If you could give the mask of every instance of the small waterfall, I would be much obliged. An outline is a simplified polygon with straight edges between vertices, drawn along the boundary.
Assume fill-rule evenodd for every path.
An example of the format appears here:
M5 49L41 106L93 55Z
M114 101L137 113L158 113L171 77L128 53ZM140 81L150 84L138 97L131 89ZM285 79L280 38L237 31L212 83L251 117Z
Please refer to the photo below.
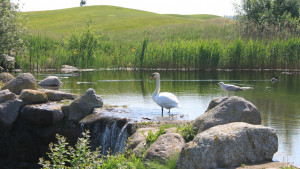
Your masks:
M127 128L128 125L127 124L123 126L118 136L115 147L115 152L119 152L123 153L123 151L126 146L126 142L128 137L128 133L126 128Z
M130 119L124 118L114 117L102 116L98 114L99 115L94 115L85 119L81 122L82 130L82 131L87 130L89 130L91 134L91 146L92 150L94 150L98 147L100 147L101 153L106 156L109 150L111 154L119 153L117 152L123 153L123 151L126 146L126 142L128 138L131 134L132 122L131 124Z

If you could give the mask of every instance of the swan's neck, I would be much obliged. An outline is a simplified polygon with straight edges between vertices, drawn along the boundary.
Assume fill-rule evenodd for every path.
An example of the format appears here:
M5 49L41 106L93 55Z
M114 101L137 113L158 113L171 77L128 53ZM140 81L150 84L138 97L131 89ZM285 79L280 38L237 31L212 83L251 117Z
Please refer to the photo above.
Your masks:
M156 88L153 94L152 93L152 97L155 97L158 93L159 95L160 89L160 77L157 77L156 80Z

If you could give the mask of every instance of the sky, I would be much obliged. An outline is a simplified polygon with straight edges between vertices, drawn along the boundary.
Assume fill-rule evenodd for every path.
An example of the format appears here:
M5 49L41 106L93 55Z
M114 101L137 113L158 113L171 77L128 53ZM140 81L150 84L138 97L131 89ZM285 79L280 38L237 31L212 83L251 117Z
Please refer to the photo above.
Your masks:
M96 5L109 5L122 7L141 10L152 12L160 14L212 14L221 16L228 15L234 15L233 4L234 2L238 2L238 0L87 0L87 6ZM20 4L20 11L39 11L60 9L76 7L80 7L80 0L12 0L12 2L16 2Z

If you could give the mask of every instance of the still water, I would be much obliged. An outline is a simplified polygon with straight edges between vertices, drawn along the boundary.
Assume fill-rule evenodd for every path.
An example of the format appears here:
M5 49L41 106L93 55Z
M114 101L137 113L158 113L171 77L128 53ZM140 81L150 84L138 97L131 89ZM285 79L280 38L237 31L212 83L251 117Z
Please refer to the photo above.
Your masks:
M217 97L227 96L227 93L220 88L216 83L221 82L244 86L252 87L254 89L230 94L242 97L251 102L258 107L262 117L262 125L275 128L279 141L279 151L274 155L274 160L284 162L293 162L296 166L300 166L300 73L287 74L280 72L209 72L187 71L159 71L161 78L161 92L171 92L176 95L183 107L182 109L171 109L171 113L180 120L192 120L204 113L210 101ZM63 84L60 89L62 91L81 94L89 88L93 88L103 98L104 104L121 106L126 108L130 118L137 120L144 118L149 118L155 120L161 116L161 108L153 101L151 96L155 88L155 80L150 80L149 78L153 71L124 71L106 70L104 71L84 72L79 76L73 76L69 74L58 73L54 75L61 77ZM38 82L51 74L48 73L39 73L34 74ZM270 79L277 76L279 77L279 82L271 82ZM166 109L164 115L168 117Z

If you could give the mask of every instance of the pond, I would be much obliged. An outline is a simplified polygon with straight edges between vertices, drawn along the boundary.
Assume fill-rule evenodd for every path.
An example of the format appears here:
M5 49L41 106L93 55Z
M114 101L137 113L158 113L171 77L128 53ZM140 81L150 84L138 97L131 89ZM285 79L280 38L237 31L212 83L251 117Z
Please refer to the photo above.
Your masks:
M293 162L296 166L300 166L300 73L294 73L255 71L250 72L242 71L216 71L212 72L186 71L158 71L161 76L161 92L170 92L176 95L180 102L183 108L179 109L177 108L171 109L171 114L179 120L193 120L200 115L204 113L210 101L217 97L227 96L227 93L220 88L216 83L221 82L244 86L253 87L253 89L230 94L242 97L251 102L258 107L262 116L262 125L275 128L279 141L279 149L273 159L277 161L287 162ZM104 104L121 106L128 110L128 117L137 120L144 118L155 119L161 117L161 109L152 99L152 94L155 89L155 81L149 78L154 71L128 71L107 70L103 71L88 71L84 72L79 76L73 76L70 74L54 73L62 78L63 86L59 89L63 91L81 94L89 88L95 89L97 93L103 97ZM34 74L38 82L51 74L43 73L39 72ZM271 82L270 79L277 76L279 77L279 82ZM166 109L165 112L164 116L168 116Z

